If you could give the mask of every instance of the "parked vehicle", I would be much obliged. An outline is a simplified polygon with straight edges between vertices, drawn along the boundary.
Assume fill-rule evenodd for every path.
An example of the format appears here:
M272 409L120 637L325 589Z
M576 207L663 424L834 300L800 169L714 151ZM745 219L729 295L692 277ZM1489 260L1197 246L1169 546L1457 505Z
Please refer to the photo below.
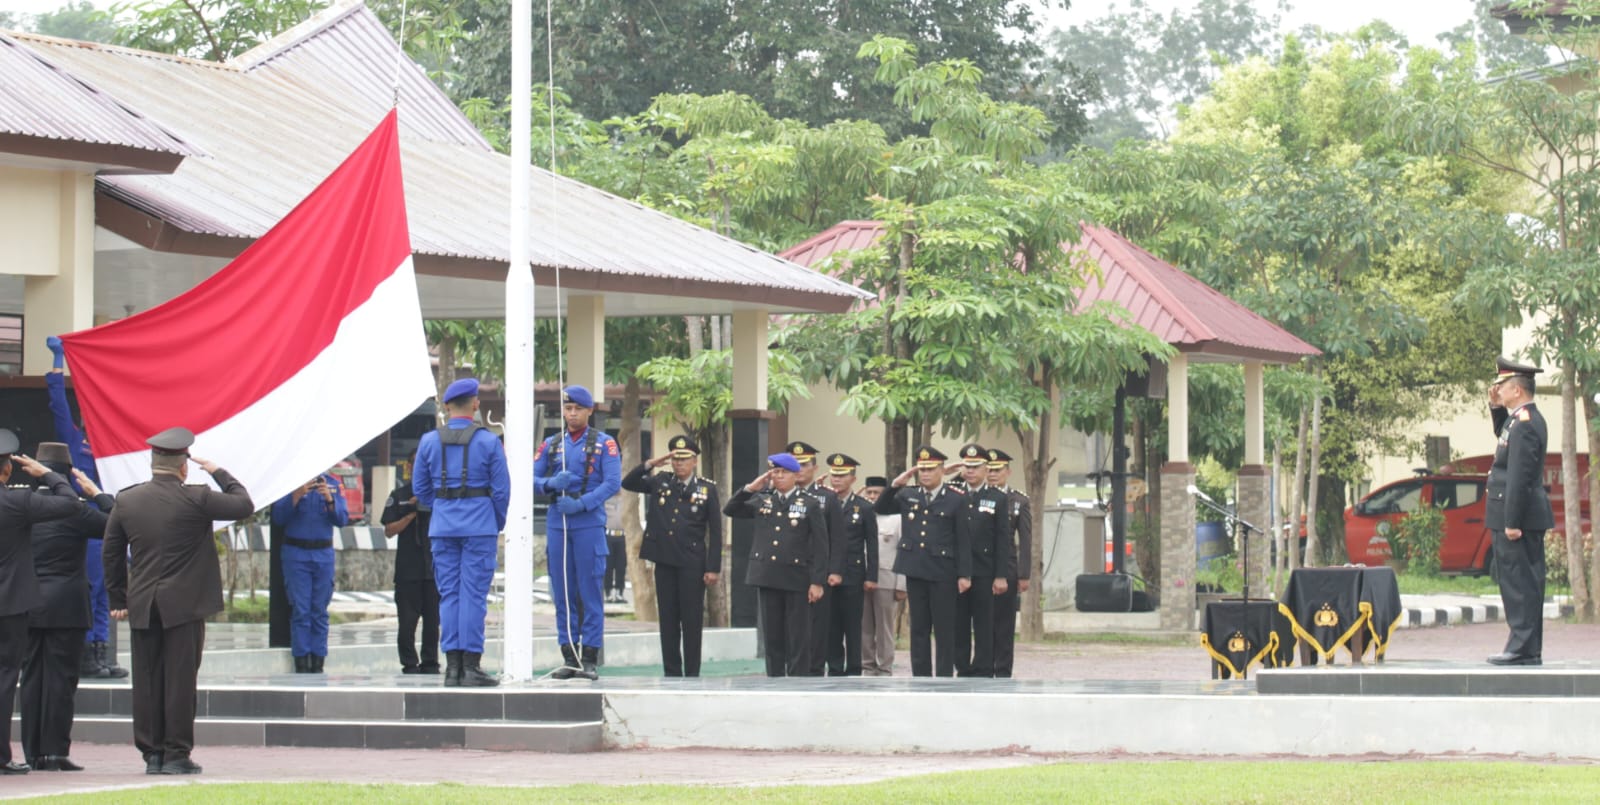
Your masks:
M366 523L367 517L362 462L353 456L345 460L339 462L329 471L339 479L349 516L349 521L352 525Z
M1440 570L1447 573L1481 575L1489 572L1492 565L1491 537L1485 521L1487 472L1494 456L1486 455L1460 459L1442 467L1440 471L1386 484L1345 510L1344 517L1346 547L1351 562L1370 565L1383 565L1392 554L1388 538L1399 521L1425 504L1441 508L1445 520L1440 549ZM1561 454L1552 452L1546 456L1544 478L1554 512L1556 532L1564 532L1563 489L1561 482ZM1581 507L1582 528L1589 528L1589 508L1586 499ZM1588 455L1578 456L1579 475L1588 473Z

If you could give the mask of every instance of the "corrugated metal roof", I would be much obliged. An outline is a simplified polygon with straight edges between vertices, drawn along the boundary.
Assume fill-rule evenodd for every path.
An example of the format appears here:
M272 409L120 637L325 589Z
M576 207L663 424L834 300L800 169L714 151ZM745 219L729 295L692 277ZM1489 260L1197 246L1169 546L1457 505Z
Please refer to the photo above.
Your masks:
M1129 311L1135 323L1168 343L1195 354L1289 363L1322 352L1197 279L1163 261L1108 228L1082 223L1083 241L1063 247L1084 249L1101 267L1101 279L1090 278L1078 294L1079 308L1103 300L1113 301ZM804 265L816 266L837 252L863 249L878 243L885 231L883 223L874 221L843 221L779 254Z
M182 157L200 153L197 149L117 97L102 91L95 83L65 72L42 55L7 35L0 32L0 132L29 137L113 146Z
M1091 279L1079 293L1080 307L1102 300L1114 301L1128 310L1136 324L1185 352L1287 363L1292 363L1321 351L1183 271L1163 261L1108 228L1085 223L1080 225L1084 237L1078 246L1098 262L1103 276L1098 280Z
M278 53L257 52L250 60L223 66L165 55L22 34L18 40L71 72L137 104L208 154L189 158L173 175L100 177L102 194L182 231L211 239L202 247L186 241L184 248L223 254L237 251L276 223L368 134L390 105L394 47L380 21L362 5L308 28L308 39L278 43ZM786 310L843 311L864 294L849 285L661 213L543 171L533 170L533 219L529 253L540 284L549 284L549 268L561 268L563 284L609 291L723 299ZM452 276L478 276L509 260L509 159L459 130L466 121L442 93L407 79L402 90L399 121L413 249L421 258L418 270ZM139 233L117 232L141 243Z

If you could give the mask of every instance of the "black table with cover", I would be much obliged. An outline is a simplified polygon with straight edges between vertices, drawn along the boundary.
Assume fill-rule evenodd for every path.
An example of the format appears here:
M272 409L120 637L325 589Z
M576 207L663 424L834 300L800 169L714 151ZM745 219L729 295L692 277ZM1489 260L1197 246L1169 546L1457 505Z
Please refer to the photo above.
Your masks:
M1231 599L1208 604L1205 610L1201 644L1212 657L1212 678L1246 678L1251 666L1286 667L1292 664L1295 641L1292 624L1280 611L1276 602L1268 599Z
M1349 566L1326 568L1301 568L1293 571L1279 609L1290 621L1295 637L1301 641L1303 663L1314 665L1319 657L1331 664L1338 649L1344 647L1351 653L1353 662L1361 660L1368 644L1372 644L1375 661L1381 662L1403 612L1396 578L1392 568Z

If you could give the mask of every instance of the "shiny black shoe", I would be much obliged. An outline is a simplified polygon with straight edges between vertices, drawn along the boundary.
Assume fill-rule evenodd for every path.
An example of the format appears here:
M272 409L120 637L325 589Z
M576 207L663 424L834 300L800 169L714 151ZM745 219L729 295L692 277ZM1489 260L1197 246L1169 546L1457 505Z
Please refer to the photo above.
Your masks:
M2 766L0 766L0 775L15 775L28 774L33 768L25 763L19 763L15 761L8 761Z
M436 663L419 665L414 673L429 675L438 675L441 671L441 667Z
M1506 653L1502 653L1489 657L1486 661L1490 664L1500 666L1542 666L1542 660L1539 656L1525 656Z
M41 756L33 766L34 770L47 771L81 771L85 768L65 756Z
M153 752L143 756L146 763L146 775L152 775L161 774L163 767L163 755L158 752Z
M164 763L161 767L159 773L166 775L183 775L200 774L202 771L202 767L188 758L183 758L172 762Z

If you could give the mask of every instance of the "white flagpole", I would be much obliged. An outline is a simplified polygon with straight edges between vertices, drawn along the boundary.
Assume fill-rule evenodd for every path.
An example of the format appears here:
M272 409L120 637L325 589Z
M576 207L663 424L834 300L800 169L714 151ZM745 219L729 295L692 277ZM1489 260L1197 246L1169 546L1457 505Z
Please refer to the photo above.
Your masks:
M533 679L533 451L539 424L534 421L534 286L529 257L531 134L531 0L512 0L511 177L509 266L506 280L505 343L506 392L505 441L511 485L510 507L506 525L503 676L509 681L524 681Z

